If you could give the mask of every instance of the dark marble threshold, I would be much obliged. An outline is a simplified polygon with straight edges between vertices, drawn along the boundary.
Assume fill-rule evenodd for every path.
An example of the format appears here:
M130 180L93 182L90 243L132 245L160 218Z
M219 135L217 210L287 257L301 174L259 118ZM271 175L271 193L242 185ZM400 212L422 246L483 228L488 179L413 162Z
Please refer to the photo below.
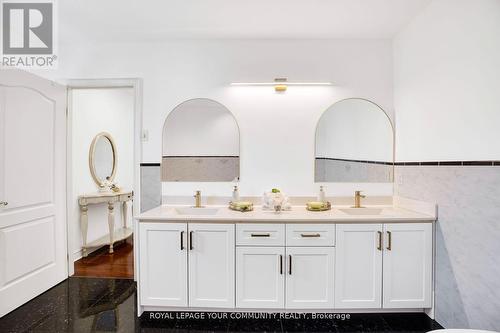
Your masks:
M80 278L71 277L0 319L0 333L35 332L123 332L265 332L425 332L442 327L423 313L398 314L394 313L380 314L349 314L350 318L345 317L314 319L310 317L296 319L277 314L273 317L256 319L230 318L230 313L217 313L218 318L209 318L209 313L195 313L199 318L186 318L186 312L146 312L137 319L136 286L135 281L124 279Z

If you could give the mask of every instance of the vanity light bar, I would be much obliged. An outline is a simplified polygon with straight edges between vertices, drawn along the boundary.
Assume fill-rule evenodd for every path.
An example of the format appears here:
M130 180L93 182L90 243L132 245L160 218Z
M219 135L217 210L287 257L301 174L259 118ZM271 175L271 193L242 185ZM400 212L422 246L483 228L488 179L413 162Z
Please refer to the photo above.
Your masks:
M286 82L234 82L229 85L234 86L274 86L280 84L291 86L331 86L334 84L330 82L290 82L284 81Z
M272 82L235 82L231 83L231 86L274 86L277 92L283 92L287 90L287 86L331 86L334 84L330 82L290 82L285 78L277 78Z

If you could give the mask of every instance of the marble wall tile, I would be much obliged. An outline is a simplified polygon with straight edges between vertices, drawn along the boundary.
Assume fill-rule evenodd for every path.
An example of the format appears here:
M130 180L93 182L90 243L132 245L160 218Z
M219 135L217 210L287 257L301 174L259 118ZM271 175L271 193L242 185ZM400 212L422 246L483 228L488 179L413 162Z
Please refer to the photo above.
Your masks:
M161 177L162 181L195 181L206 182L231 181L237 177L239 177L239 157L163 157Z
M392 182L393 167L390 165L386 165L370 163L345 161L324 159L316 159L315 168L315 182L364 182L379 183Z
M500 167L469 166L465 167L421 166L413 167L399 165L396 169L396 194L405 197L438 203L439 218L437 226L436 265L436 320L446 328L466 328L483 329L500 331Z
M143 212L158 206L161 205L161 201L162 195L161 190L160 169L160 165L141 165L141 212Z

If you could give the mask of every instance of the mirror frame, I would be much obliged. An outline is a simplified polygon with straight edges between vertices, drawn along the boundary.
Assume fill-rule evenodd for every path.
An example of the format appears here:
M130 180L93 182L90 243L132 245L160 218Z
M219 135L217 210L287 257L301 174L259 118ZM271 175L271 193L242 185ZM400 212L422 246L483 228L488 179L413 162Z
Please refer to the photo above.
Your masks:
M327 183L337 183L354 184L358 183L365 184L369 182L320 182L316 181L316 173L317 145L317 134L319 125L321 120L328 110L337 104L344 101L351 100L361 100L370 103L374 105L381 110L389 122L392 132L392 175L390 181L382 183L376 181L376 184L394 184L395 180L395 171L396 143L396 130L393 121L387 113L379 104L372 101L366 98L358 97L348 97L336 101L325 109L321 114L316 124L314 141L313 165L314 175L313 174L314 183L320 184Z
M94 156L97 143L100 138L106 138L110 142L112 150L113 156L113 167L112 172L109 178L109 181L112 182L115 177L117 169L117 153L116 146L115 142L110 134L106 132L99 132L94 138L91 144L89 152L89 167L91 175L94 181L99 188L103 188L105 179L101 180L97 175L95 167L95 160Z

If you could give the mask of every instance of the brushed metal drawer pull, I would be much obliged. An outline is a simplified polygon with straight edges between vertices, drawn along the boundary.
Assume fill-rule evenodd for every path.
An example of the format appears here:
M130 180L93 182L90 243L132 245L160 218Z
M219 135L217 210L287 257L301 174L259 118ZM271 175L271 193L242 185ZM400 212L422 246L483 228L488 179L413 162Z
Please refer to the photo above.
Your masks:
M251 236L252 237L270 237L270 234L269 233L263 234L256 234L252 233Z
M180 234L180 249L183 250L184 250L184 241L183 243L184 235L184 231L181 231Z
M392 233L389 231L387 231L388 237L388 243L387 250L392 250Z
M377 231L378 235L378 243L377 250L382 251L382 233L381 231Z
M317 238L322 236L318 233L314 234L301 234L301 237L306 238Z

